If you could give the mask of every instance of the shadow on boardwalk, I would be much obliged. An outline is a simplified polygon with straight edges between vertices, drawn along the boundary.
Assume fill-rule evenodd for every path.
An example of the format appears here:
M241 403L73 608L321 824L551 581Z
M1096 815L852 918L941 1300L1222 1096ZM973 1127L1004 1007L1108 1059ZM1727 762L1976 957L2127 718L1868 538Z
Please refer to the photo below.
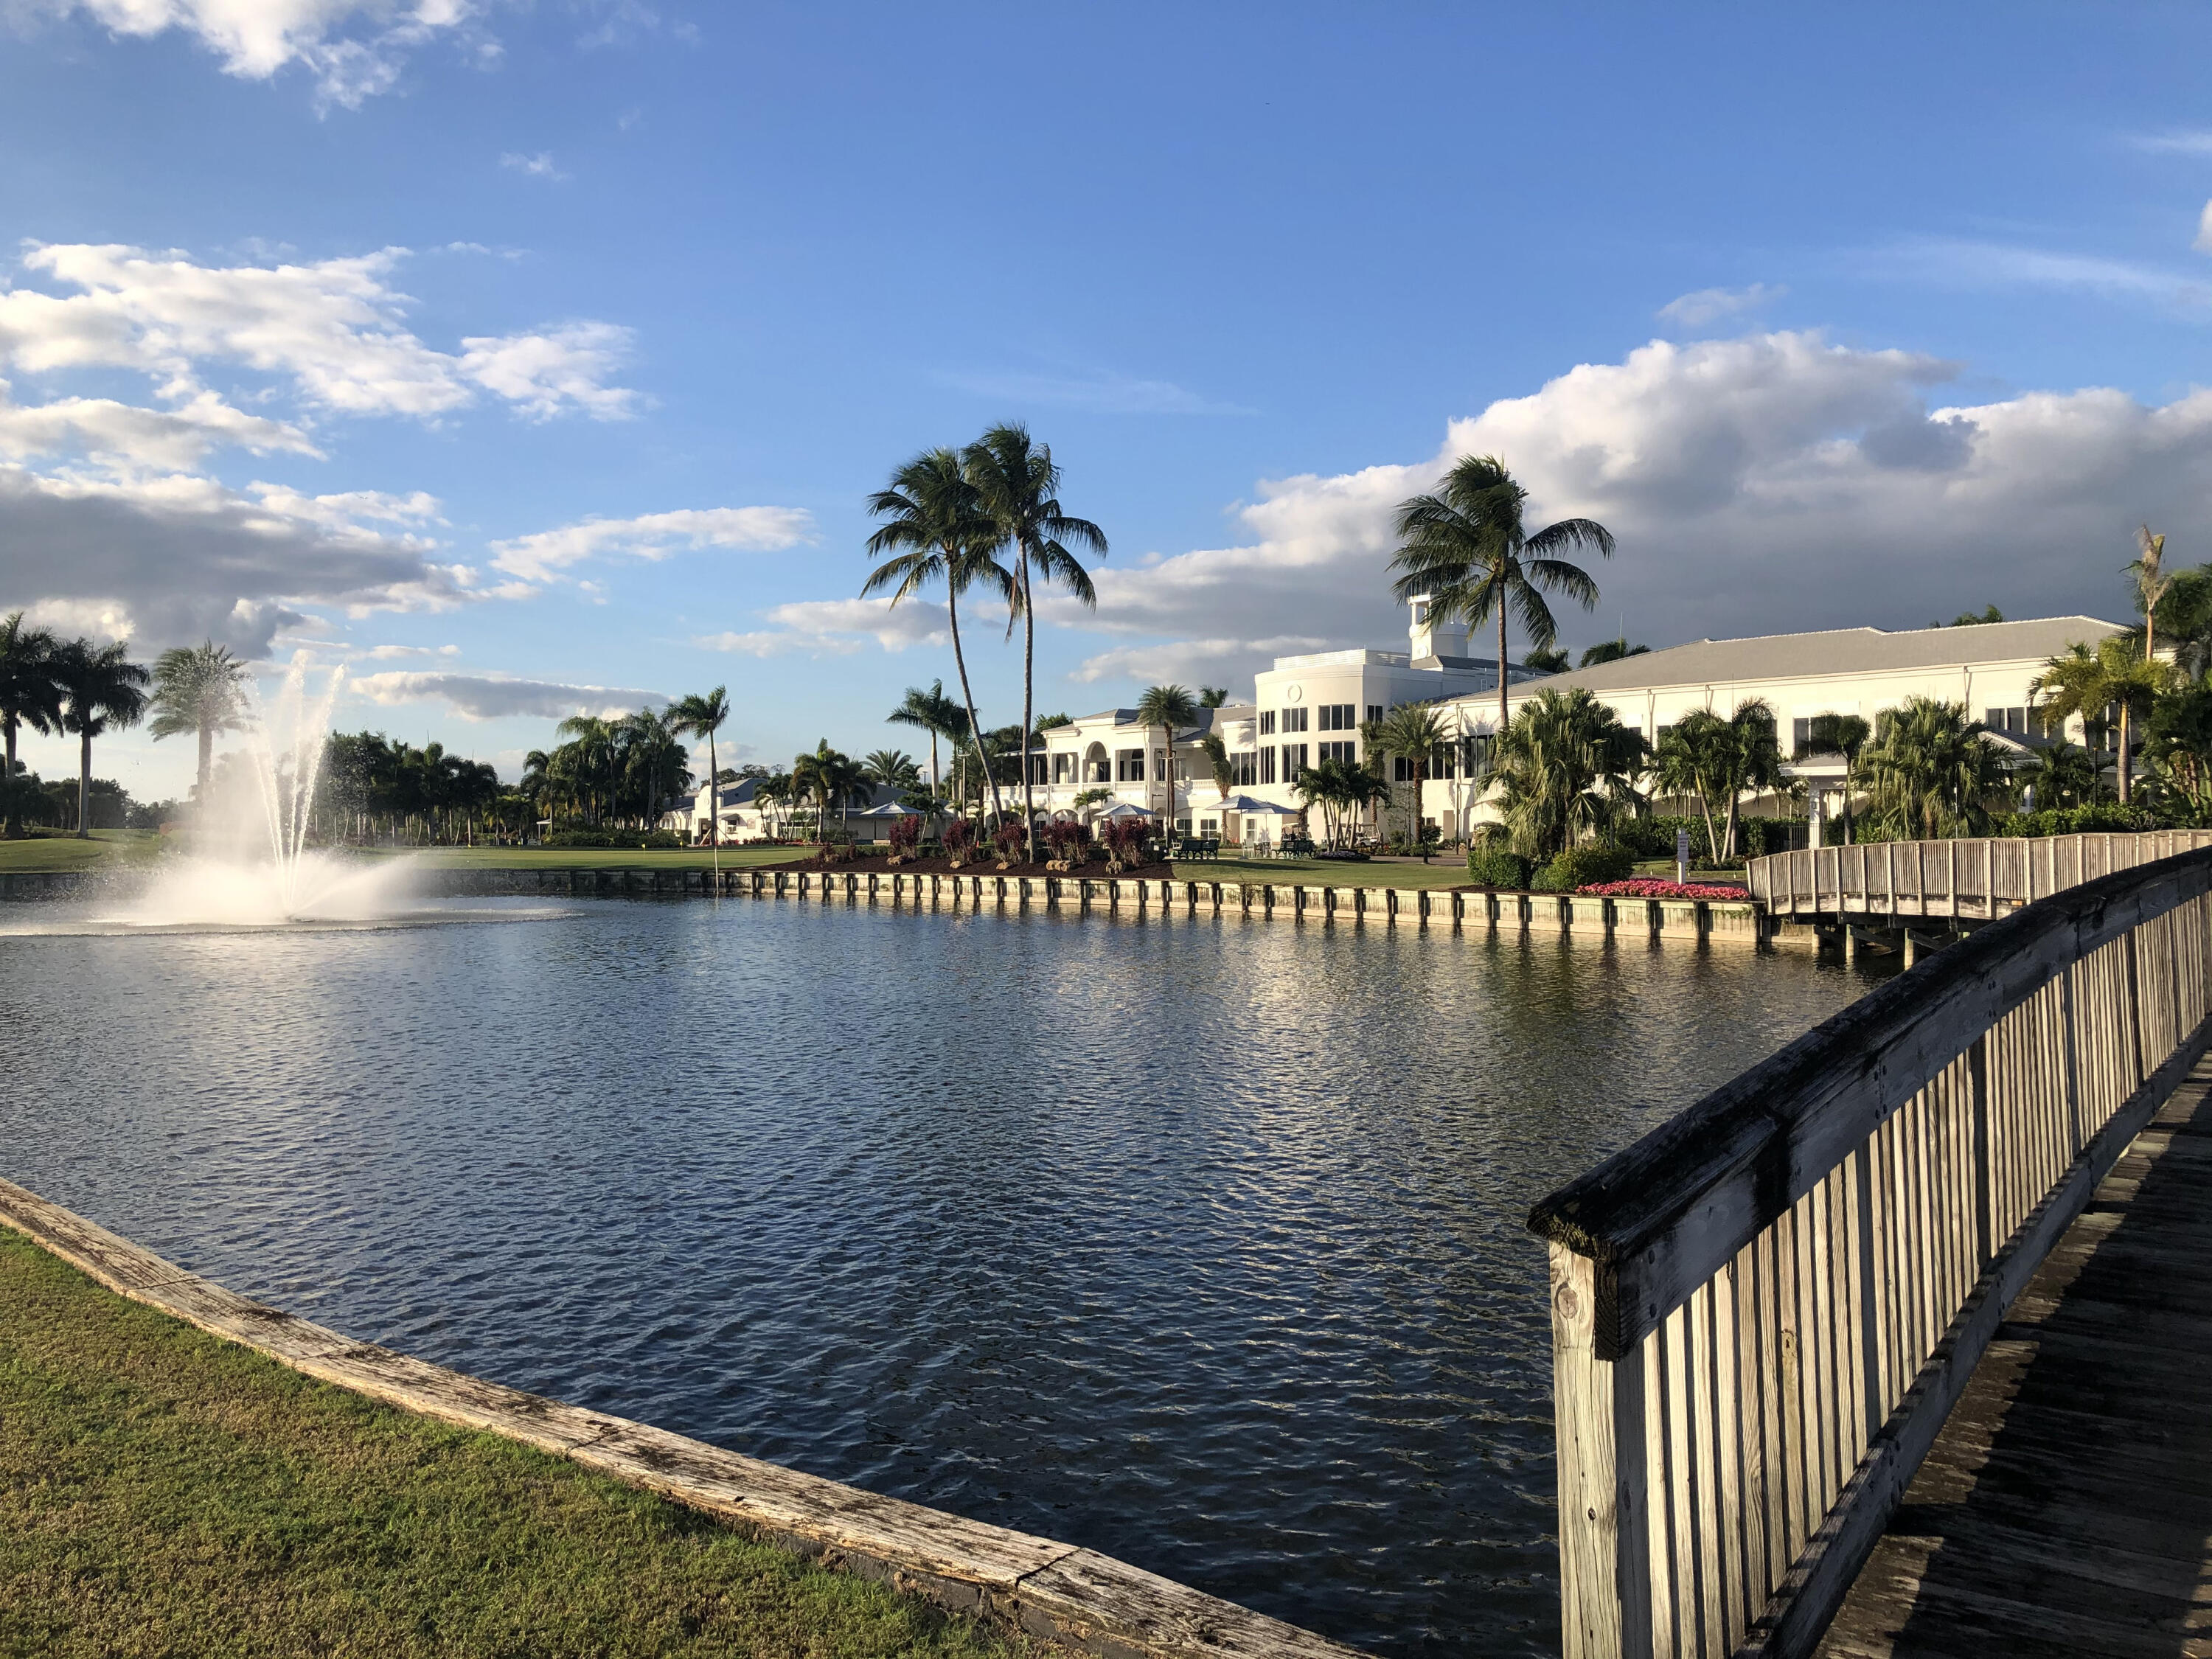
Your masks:
M1820 1652L1835 1659L2042 1657L2212 1656L2212 1060L2195 1073L2134 1144L2017 1302L1830 1631Z

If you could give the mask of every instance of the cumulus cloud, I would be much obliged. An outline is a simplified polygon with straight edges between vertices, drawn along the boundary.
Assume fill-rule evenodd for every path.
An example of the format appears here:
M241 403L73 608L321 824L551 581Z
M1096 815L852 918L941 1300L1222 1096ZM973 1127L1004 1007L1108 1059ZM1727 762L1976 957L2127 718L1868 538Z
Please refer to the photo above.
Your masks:
M165 398L185 402L201 396L200 364L234 364L275 377L308 406L351 414L435 416L465 406L487 390L536 419L572 406L604 419L628 413L635 394L605 384L627 346L627 331L603 323L573 323L544 331L465 339L460 355L441 352L412 334L403 319L408 300L389 281L405 249L297 264L215 266L125 246L58 245L33 247L23 265L70 293L19 287L0 290L0 363L33 374L85 368L123 368L151 376Z
M1787 294L1787 288L1755 283L1744 289L1709 288L1681 295L1661 307L1657 314L1662 320L1685 329L1698 329L1752 312Z
M21 0L19 10L61 16L80 12L117 35L149 38L174 30L188 34L222 58L224 72L245 79L266 80L293 64L301 64L315 77L319 101L353 107L393 86L409 52L436 37L459 33L471 39L479 56L496 56L497 45L472 27L483 8L472 0Z
M1985 404L1928 406L1959 366L1920 354L1837 347L1814 334L1780 332L1687 345L1655 341L1616 363L1581 365L1538 390L1451 423L1438 453L1414 462L1269 482L1240 514L1248 540L1130 567L1099 568L1095 615L1055 600L1054 621L1129 639L1077 672L1085 679L1264 655L1281 639L1340 646L1397 643L1407 620L1389 597L1391 509L1463 453L1498 453L1531 491L1531 523L1577 513L1599 518L1619 536L1619 556L1593 564L1605 596L1595 617L1565 612L1569 636L1610 637L1620 625L1653 644L1859 623L1901 627L1996 599L2010 614L2114 613L2125 608L2117 574L2136 522L2187 524L2212 518L2212 391L2151 406L2115 389L2029 392Z
M566 569L591 558L619 555L658 562L680 550L714 548L760 551L778 550L813 540L813 520L805 510L775 506L675 510L620 520L597 519L491 544L495 568L527 580L550 580Z
M383 706L439 702L465 720L482 720L519 716L558 719L578 714L608 717L669 701L665 694L655 691L572 684L495 674L476 675L424 671L386 671L350 679L348 690Z
M0 465L0 608L24 602L87 607L131 618L129 631L149 647L212 637L255 658L266 653L276 629L298 619L297 604L319 602L355 610L441 608L472 596L472 572L429 558L434 544L417 534L362 522L363 511L347 511L345 496L313 497L271 486L239 492L189 473L127 479L37 474L20 466Z
M770 626L758 630L726 632L697 637L693 643L702 647L765 658L798 653L819 656L851 654L872 640L883 650L895 653L915 645L943 646L951 639L948 616L943 605L910 600L894 607L887 599L854 599L796 602L775 606L762 614Z

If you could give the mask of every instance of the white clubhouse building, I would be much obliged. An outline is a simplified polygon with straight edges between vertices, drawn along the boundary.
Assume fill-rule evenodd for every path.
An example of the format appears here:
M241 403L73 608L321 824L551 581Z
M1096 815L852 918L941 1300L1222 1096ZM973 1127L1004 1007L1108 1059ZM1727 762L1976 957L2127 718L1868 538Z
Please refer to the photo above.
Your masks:
M1251 701L1202 711L1202 722L1168 735L1139 725L1133 709L1106 709L1042 732L1030 762L1037 809L1090 822L1118 807L1170 815L1182 832L1231 842L1277 842L1304 805L1291 787L1302 769L1325 757L1364 760L1360 724L1405 702L1434 703L1456 744L1431 760L1421 810L1445 840L1461 839L1487 816L1471 764L1497 726L1498 666L1494 659L1468 656L1464 626L1434 624L1416 600L1406 651L1350 649L1280 658L1255 678ZM1802 748L1810 720L1825 713L1874 718L1917 696L1959 703L2010 745L2027 739L2031 683L2066 648L2124 631L2123 624L2079 616L1890 632L1869 627L1689 643L1554 675L1510 665L1507 702L1516 708L1541 690L1584 687L1648 739L1696 708L1725 716L1753 698L1774 709L1785 755ZM1792 769L1816 794L1842 783L1840 757L1807 757ZM725 836L750 839L757 817L724 790ZM1201 740L1218 732L1235 769L1229 790L1218 787ZM1401 784L1412 775L1402 760L1393 768ZM702 788L696 816L708 811Z

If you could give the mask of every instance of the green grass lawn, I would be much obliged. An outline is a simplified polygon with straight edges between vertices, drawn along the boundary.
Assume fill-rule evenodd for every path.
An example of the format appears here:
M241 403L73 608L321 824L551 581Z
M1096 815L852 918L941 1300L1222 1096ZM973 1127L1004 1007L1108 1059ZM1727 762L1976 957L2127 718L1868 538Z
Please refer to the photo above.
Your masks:
M318 1382L111 1293L14 1233L0 1228L0 1656L62 1659L153 1659L153 1656L472 1656L560 1659L565 1656L791 1656L793 1659L988 1659L1030 1650L878 1585L810 1566L682 1508L495 1436L440 1425Z
M40 836L15 840L0 840L0 872L75 871L130 866L148 862L159 856L163 848L159 836L153 831L94 830L90 840L79 840L72 836Z
M377 857L404 854L438 868L702 869L714 867L715 860L712 848L668 850L579 848L440 848L413 849L375 849ZM812 857L813 848L791 846L748 846L722 848L719 860L722 868L749 867L792 863Z

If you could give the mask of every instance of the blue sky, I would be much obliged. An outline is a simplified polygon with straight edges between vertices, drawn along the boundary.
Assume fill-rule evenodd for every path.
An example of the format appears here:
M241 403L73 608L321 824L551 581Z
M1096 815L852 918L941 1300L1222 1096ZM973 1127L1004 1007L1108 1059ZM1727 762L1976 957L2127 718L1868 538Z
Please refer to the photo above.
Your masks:
M2212 556L2212 395L2200 395L2211 307L2212 98L2198 89L2212 18L2186 7L1855 8L1824 15L1715 8L793 7L235 0L0 0L0 605L155 648L210 633L276 661L305 647L352 677L339 719L514 764L563 712L728 684L740 753L912 743L880 718L905 687L951 673L939 616L859 605L864 495L913 450L1024 419L1066 466L1065 502L1110 535L1096 616L1056 611L1040 642L1041 708L1103 708L1158 678L1239 684L1272 653L1401 638L1386 590L1388 509L1464 449L1497 449L1549 514L1593 512L1620 535L1597 613L1567 620L1569 645L1850 625L1916 626L1994 599L2013 615L2118 611L2130 530L2151 518L2186 562ZM109 740L98 763L143 795L180 787L189 746ZM1018 712L1016 655L980 628L977 694L994 724Z

